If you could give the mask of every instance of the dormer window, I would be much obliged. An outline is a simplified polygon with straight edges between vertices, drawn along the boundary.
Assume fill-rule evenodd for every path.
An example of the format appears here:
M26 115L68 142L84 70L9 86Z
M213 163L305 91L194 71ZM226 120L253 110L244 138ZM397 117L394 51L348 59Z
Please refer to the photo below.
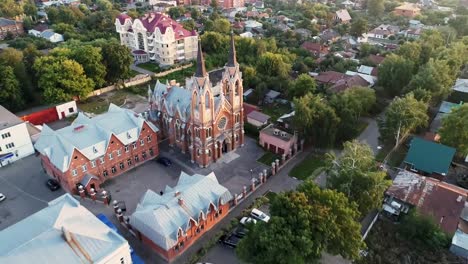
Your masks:
M93 153L97 153L98 152L97 148L93 146Z
M131 136L129 132L127 132L127 139L131 139Z

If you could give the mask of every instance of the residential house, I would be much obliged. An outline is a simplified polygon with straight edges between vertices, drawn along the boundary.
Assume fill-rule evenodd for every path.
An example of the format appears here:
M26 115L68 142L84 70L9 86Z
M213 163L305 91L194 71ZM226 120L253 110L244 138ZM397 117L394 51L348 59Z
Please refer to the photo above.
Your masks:
M409 150L404 160L404 162L409 170L440 179L443 179L448 174L449 168L456 151L454 148L420 138L414 137L411 141Z
M187 249L228 214L231 200L234 198L231 194L228 189L221 185L213 172L206 176L198 174L190 176L183 172L181 172L177 185L173 187L166 186L162 195L156 193L148 189L139 202L135 211L129 218L129 223L134 231L137 233L137 238L147 245L163 258L170 262Z
M263 25L263 24L254 20L248 20L244 22L244 27L246 31L250 32L255 29L262 29Z
M22 120L2 106L0 104L0 167L16 161L22 158L30 155L34 153L34 150L28 129L28 124Z
M348 76L353 76L358 75L367 82L367 85L363 85L366 87L373 87L377 81L377 77L370 74L366 74L366 73L359 72L359 70L363 70L364 69L360 68L359 67L358 72L351 71L347 71L345 74Z
M345 9L349 9L348 8L350 9L353 8L356 4L353 2L349 0L344 0L346 1L341 2L341 4Z
M404 35L406 36L404 37L415 39L419 39L423 31L423 28L410 28L406 30Z
M36 37L40 37L46 39L51 42L53 43L57 43L65 41L64 40L63 35L56 33L53 30L49 29L42 31L43 32L33 29L28 31L28 34Z
M422 176L416 173L405 170L400 170L394 179L392 184L385 193L385 198L383 208L384 213L388 215L397 216L402 213L407 213L409 208L416 207L418 211L427 216L432 218L434 222L438 224L442 230L451 235L455 233L459 222L459 218L465 206L468 190L430 177Z
M76 193L79 186L83 186L86 191L92 189L99 190L101 184L107 180L123 173L159 155L157 137L158 128L134 112L111 104L107 113L90 118L80 112L71 125L55 131L44 124L41 134L34 147L39 152L43 169L49 176L58 180L61 185L66 191Z
M314 77L317 82L317 83L325 85L333 85L337 83L340 80L346 77L346 75L342 73L334 71L324 71L326 72L321 72L316 76L314 76Z
M247 115L251 113L253 111L260 111L258 106L257 106L250 104L244 102L243 105L244 117L244 121L247 122Z
M92 213L84 207L74 198L69 194L65 194L49 202L47 207L35 213L13 225L8 227L0 232L0 263L14 263L18 264L31 262L55 264L70 263L123 264L132 262L129 244L122 236L102 222Z
M351 17L350 15L346 9L342 9L335 12L334 20L338 23L345 24L346 24L350 23L351 19Z
M145 62L152 60L157 62L162 65L172 65L179 62L195 59L197 52L198 35L195 30L189 31L184 29L182 25L178 23L167 15L159 12L151 12L146 14L142 17L134 20L126 14L122 14L118 15L115 21L116 30L120 37L121 44L130 48L136 61L141 62Z
M397 26L390 25L386 24L382 24L380 25L369 32L367 33L368 39L369 42L376 43L390 43L391 41L389 37L394 36L400 32L400 28Z
M322 42L325 43L331 44L334 43L340 39L340 34L334 30L332 29L327 29L323 31L322 31L319 36Z
M468 258L468 207L465 207L462 211L460 215L458 227L452 239L452 242L450 247L450 251L456 255L465 259Z
M261 130L259 136L259 144L266 149L276 154L285 154L288 156L292 155L297 152L298 144L297 136L281 130L273 126L271 123L270 125Z
M270 116L258 111L251 111L247 116L247 122L257 128L267 125L270 118Z
M311 41L305 41L300 47L310 52L312 56L316 57L317 58L321 57L325 57L329 52L328 48L324 46L319 43L309 42Z
M6 39L5 38L9 35L7 34L11 34L11 36L16 37L23 34L24 33L23 22L9 19L3 18L0 17L0 40Z
M237 8L241 8L245 6L245 1L243 0L216 0L218 4L218 6L222 9ZM201 0L200 3L201 5L206 6L210 6L212 2L211 0ZM184 0L184 4L182 5L192 5L192 1L190 0Z
M270 90L266 93L265 98L265 102L268 103L272 103L279 97L281 93L273 90Z
M241 37L244 38L253 38L253 33L251 32L245 32L238 35Z
M399 6L394 9L394 14L396 14L398 16L402 16L410 18L414 18L415 16L420 15L420 12L421 10L418 4L410 3L406 3L405 1L405 3Z
M455 85L452 88L454 91L465 94L468 94L468 79L464 79L458 78L456 81Z
M303 28L298 28L300 29L295 29L294 31L295 33L300 35L303 39L308 39L312 36L312 32L310 30Z
M438 110L438 112L434 118L430 126L430 131L433 133L437 133L438 129L441 127L442 123L442 119L448 115L454 109L458 107L463 103L457 104L445 101L443 101L440 106Z
M370 55L366 58L371 62L377 66L378 66L383 62L385 58L384 56L371 54L372 55Z
M371 84L363 77L359 74L358 74L351 76L347 75L342 79L339 80L333 85L327 89L331 92L336 93L345 91L351 88L359 86L360 87L369 87Z

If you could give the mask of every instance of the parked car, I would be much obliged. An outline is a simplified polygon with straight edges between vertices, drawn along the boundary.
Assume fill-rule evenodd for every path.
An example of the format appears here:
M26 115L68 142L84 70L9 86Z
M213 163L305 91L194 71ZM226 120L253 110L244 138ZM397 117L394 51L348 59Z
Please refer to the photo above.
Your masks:
M240 220L240 224L245 225L249 223L253 223L256 224L257 220L250 217L244 217Z
M220 240L219 241L225 245L226 245L233 248L237 247L237 245L241 239L241 238L237 236L233 233L232 233L225 235L221 236Z
M247 228L246 228L242 225L238 225L235 230L234 233L237 237L242 238L247 234L248 230Z
M6 198L6 196L4 194L0 193L0 202L4 201Z
M270 217L261 211L255 208L251 210L251 216L256 219L267 223L269 221Z
M157 160L157 162L167 167L172 165L172 161L168 158L164 157L159 157Z
M52 191L56 191L57 190L60 188L60 185L57 180L53 179L48 179L46 182L47 187Z

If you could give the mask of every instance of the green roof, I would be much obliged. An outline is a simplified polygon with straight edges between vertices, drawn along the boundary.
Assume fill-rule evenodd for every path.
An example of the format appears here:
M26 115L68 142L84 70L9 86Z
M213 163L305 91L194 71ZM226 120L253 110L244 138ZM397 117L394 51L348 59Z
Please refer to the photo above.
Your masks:
M406 163L412 165L414 169L431 174L434 173L445 175L447 174L454 155L456 151L454 148L446 146L442 144L437 143L425 140L421 138L415 138L411 141L411 145L409 150L404 161Z

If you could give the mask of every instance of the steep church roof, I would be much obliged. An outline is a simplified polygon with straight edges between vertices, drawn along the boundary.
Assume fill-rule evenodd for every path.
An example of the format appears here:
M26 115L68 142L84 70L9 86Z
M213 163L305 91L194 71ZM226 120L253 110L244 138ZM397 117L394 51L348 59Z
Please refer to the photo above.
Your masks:
M199 39L198 44L197 63L195 75L195 77L206 77L207 75L206 69L201 46L201 39L200 41Z

